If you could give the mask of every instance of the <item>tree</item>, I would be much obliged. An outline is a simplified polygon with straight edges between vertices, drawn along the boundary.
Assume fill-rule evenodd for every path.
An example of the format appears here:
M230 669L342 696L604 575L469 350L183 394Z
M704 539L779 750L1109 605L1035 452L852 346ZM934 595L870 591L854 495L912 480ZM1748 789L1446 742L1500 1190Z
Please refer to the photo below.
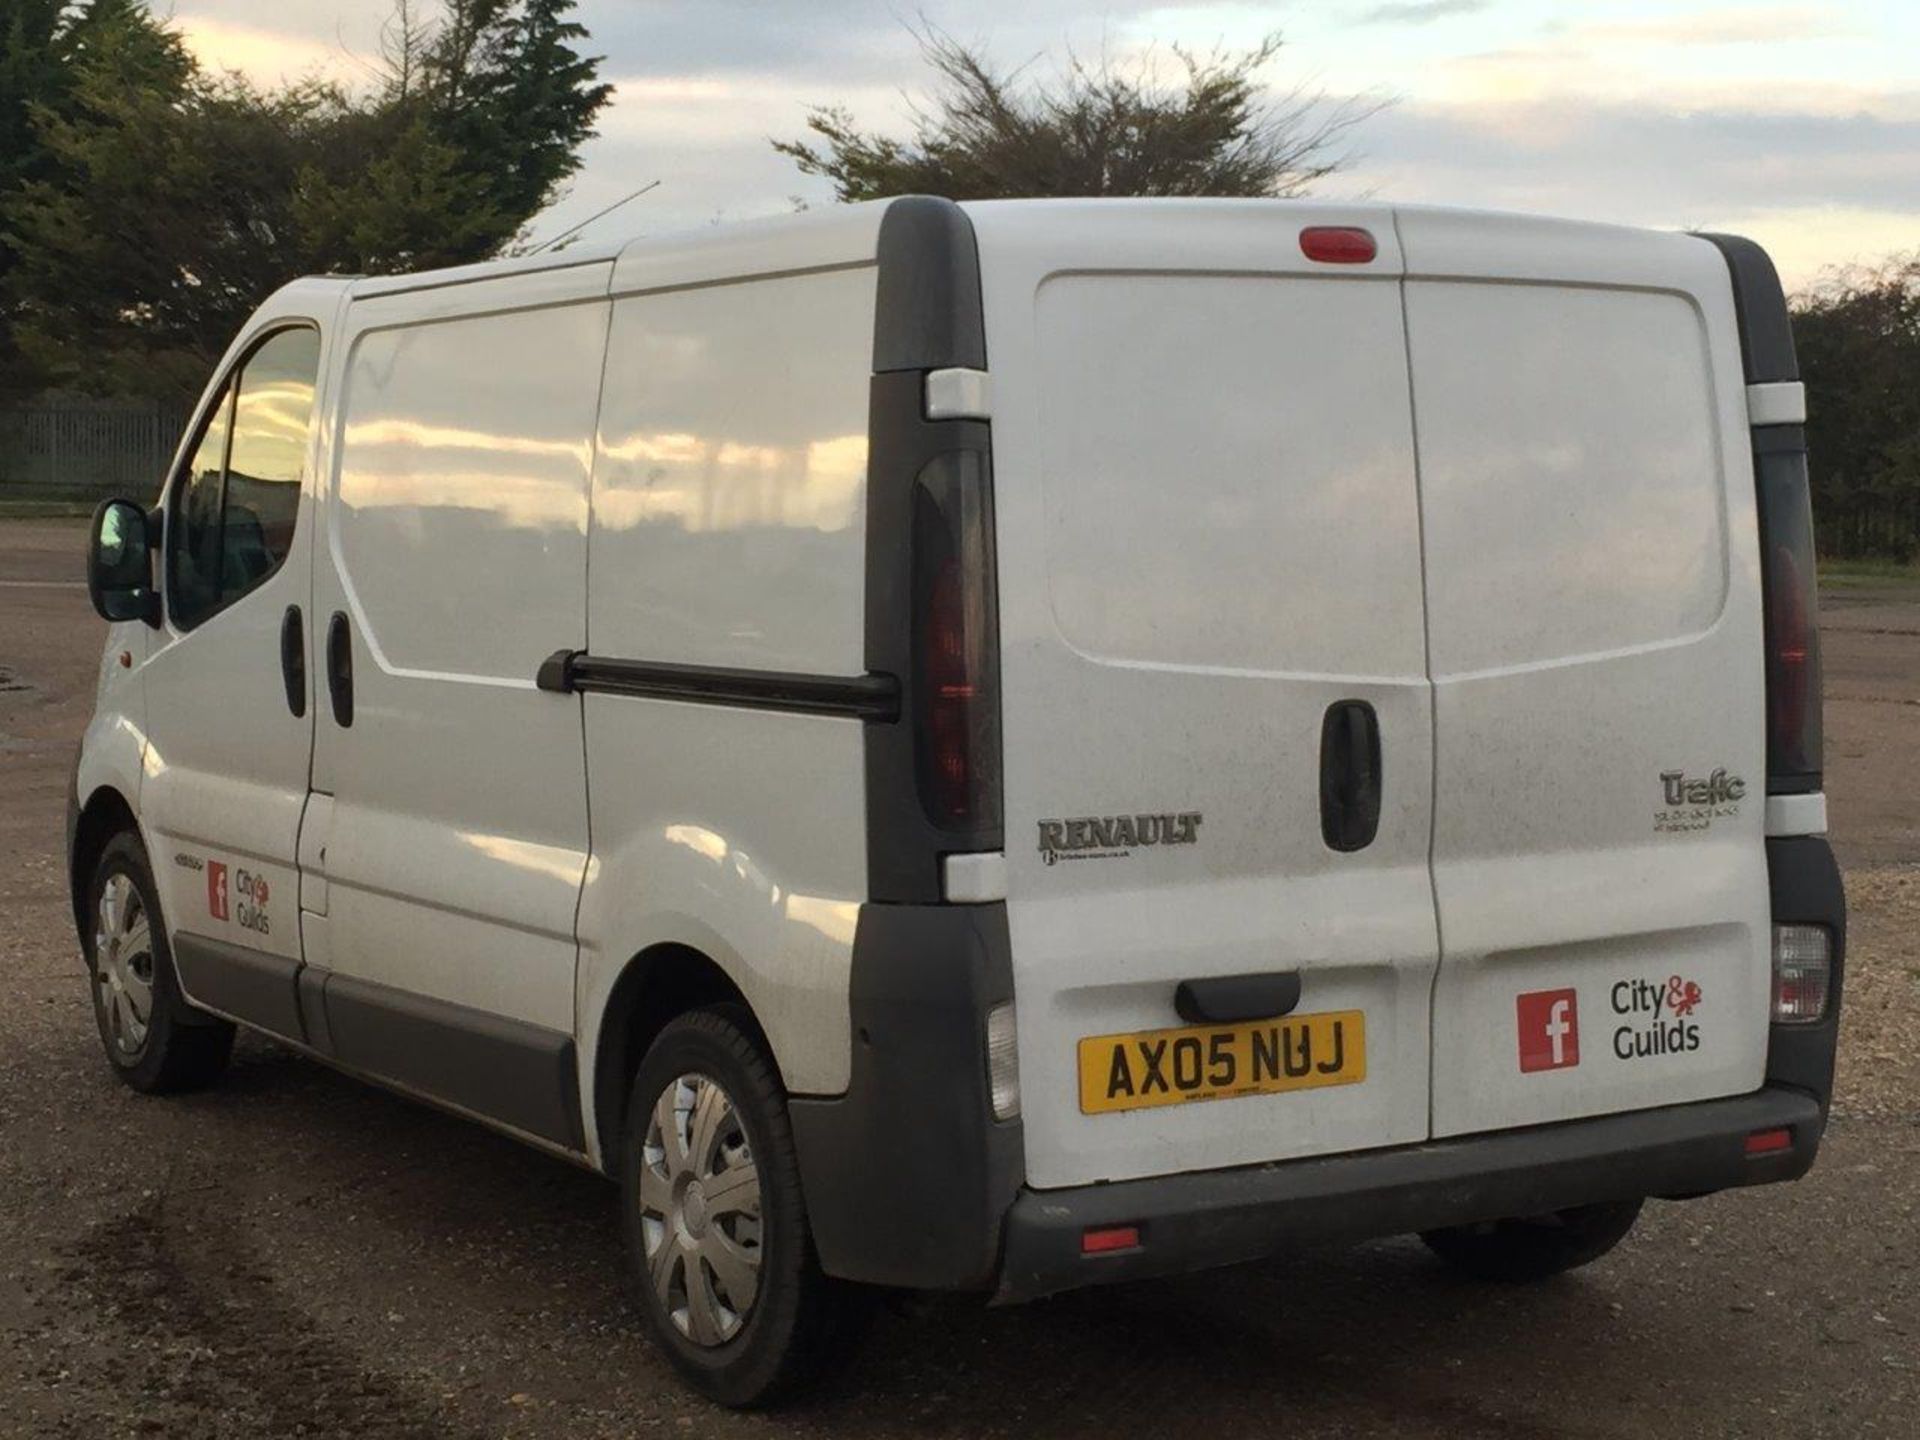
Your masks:
M1920 252L1876 266L1832 271L1793 302L1796 348L1807 393L1808 437L1816 523L1823 555L1920 559Z
M123 63L72 63L67 68L65 105L32 107L32 138L47 160L4 204L16 262L7 283L19 349L44 381L104 393L190 398L238 326L266 294L295 275L324 272L377 273L476 261L507 247L577 168L577 153L611 92L574 45L585 33L567 18L575 0L443 0L433 21L402 0L388 28L384 70L375 84L359 93L316 78L265 90L235 75L207 76L138 0L93 0L80 17L111 8L138 17L179 59L178 73L140 79Z
M78 9L64 0L0 0L0 391L23 388L33 377L15 332L16 303L10 282L19 264L19 239L8 222L26 187L61 179L59 158L41 141L41 126L72 115L83 76L106 72L120 85L167 90L178 86L191 66L177 39L155 22L138 0L100 0Z
M842 202L921 192L965 200L1033 196L1292 196L1341 167L1340 142L1374 107L1332 104L1299 89L1268 101L1258 74L1283 46L1277 33L1247 51L1200 54L1174 46L1177 84L1162 83L1155 55L1126 66L1071 58L1050 83L1034 82L1021 70L997 70L980 52L930 28L916 35L937 78L932 98L915 104L909 140L859 129L848 110L815 106L806 123L814 139L771 142L805 173L829 178Z

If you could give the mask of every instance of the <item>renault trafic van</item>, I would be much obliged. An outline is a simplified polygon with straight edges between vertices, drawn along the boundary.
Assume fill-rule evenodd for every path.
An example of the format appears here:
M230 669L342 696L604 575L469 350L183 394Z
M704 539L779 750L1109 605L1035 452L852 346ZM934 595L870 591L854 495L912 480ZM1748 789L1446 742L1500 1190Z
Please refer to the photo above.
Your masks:
M1596 1259L1625 1236L1643 1202L1796 1178L1812 1165L1828 1109L1844 951L1844 899L1826 831L1803 392L1776 272L1748 241L1419 208L1265 201L897 201L417 276L297 281L262 306L216 371L157 507L110 501L95 517L89 583L111 630L72 794L71 893L109 1061L137 1091L208 1083L244 1024L329 1063L477 1119L617 1179L640 1303L666 1353L704 1391L734 1405L767 1401L826 1360L860 1286L977 1291L1001 1301L1256 1258L1293 1243L1419 1232L1442 1258L1484 1277L1535 1279Z

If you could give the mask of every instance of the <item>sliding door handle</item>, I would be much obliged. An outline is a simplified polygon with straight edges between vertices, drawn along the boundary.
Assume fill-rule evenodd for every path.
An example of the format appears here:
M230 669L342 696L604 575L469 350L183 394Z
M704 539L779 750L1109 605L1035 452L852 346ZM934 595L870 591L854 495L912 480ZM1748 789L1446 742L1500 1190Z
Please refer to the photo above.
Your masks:
M302 611L298 604L290 604L285 608L280 635L280 658L286 699L290 711L297 719L306 713L307 693L305 658L305 636Z
M326 672L332 712L336 723L344 729L353 724L354 706L351 643L348 618L343 611L335 611L330 620L326 644Z

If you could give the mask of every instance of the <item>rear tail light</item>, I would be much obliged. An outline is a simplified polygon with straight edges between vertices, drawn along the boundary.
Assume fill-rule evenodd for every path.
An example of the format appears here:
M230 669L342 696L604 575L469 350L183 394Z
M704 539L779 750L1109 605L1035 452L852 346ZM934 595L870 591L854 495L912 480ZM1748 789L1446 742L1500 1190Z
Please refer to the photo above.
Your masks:
M1759 451L1756 455L1764 567L1763 582L1766 604L1768 747L1769 790L1776 793L1818 788L1822 766L1821 673L1817 627L1817 602L1813 528L1804 448Z
M1775 1023L1812 1023L1823 1019L1827 1011L1832 976L1831 934L1824 926L1785 924L1773 926L1773 989L1772 1018Z
M975 452L955 452L935 458L923 469L916 483L913 517L916 692L916 747L922 804L933 823L956 837L955 849L966 849L968 834L998 829L1000 792L997 624L990 497L983 457Z
M986 1045L992 1108L995 1119L1005 1121L1017 1117L1020 1112L1020 1093L1016 1030L1016 1014L1013 1002L1007 1001L993 1007L986 1017Z

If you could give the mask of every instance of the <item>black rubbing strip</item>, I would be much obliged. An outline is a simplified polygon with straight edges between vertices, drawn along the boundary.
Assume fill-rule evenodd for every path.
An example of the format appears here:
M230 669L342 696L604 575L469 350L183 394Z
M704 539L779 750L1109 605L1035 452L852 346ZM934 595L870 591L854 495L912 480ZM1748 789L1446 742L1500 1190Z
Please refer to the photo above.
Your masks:
M203 936L181 933L172 939L172 953L182 986L196 1002L225 1015L295 1041L306 1041L295 984L301 961Z
M324 1010L334 1060L345 1067L404 1087L577 1153L584 1150L573 1036L505 1016L331 972L324 979Z
M846 677L701 666L575 655L564 663L565 690L733 707L891 722L899 717L899 684L892 676L876 674ZM542 680L542 688L560 688L550 680Z

